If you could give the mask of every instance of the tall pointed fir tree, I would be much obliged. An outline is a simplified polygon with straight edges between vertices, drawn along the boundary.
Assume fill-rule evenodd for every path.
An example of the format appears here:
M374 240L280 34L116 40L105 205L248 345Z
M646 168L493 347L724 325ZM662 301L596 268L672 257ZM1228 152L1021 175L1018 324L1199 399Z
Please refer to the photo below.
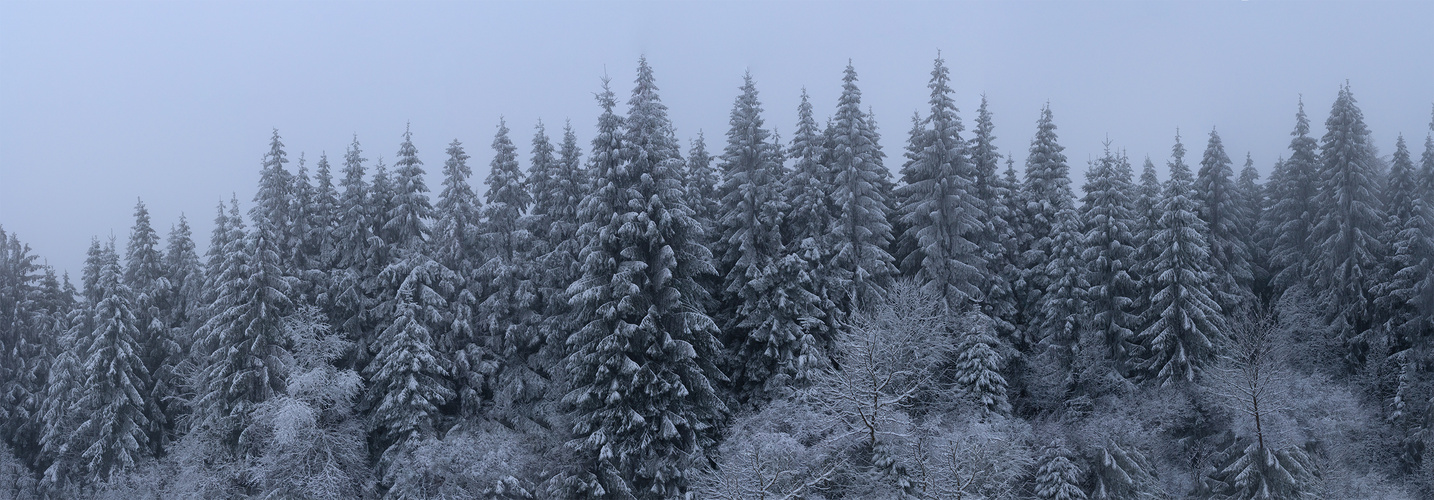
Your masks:
M1366 334L1373 325L1371 287L1377 281L1382 245L1377 239L1386 218L1378 194L1379 173L1368 142L1369 134L1351 91L1346 85L1341 90L1326 122L1327 131L1321 143L1319 188L1312 202L1316 210L1315 224L1309 237L1313 247L1312 268L1315 287L1328 320L1345 344L1345 359L1349 369L1358 369L1364 362L1370 344Z
M1177 134L1163 197L1158 206L1160 219L1146 244L1151 250L1146 253L1156 255L1147 275L1152 281L1154 292L1146 306L1146 318L1151 323L1138 335L1145 354L1137 367L1146 378L1158 381L1163 386L1193 382L1215 356L1215 345L1224 335L1225 323L1218 304L1212 296L1211 267L1206 236L1208 230L1197 214L1198 204L1194 197L1192 174L1183 161L1185 149Z
M393 259L376 278L376 295L379 301L372 312L380 334L369 348L373 356L363 372L369 382L368 397L376 439L373 446L381 455L381 469L387 469L396 453L415 440L438 435L440 408L455 396L448 382L452 365L437 348L436 340L447 336L453 318L450 300L462 282L456 273L429 257L430 222L433 218L433 209L428 198L423 169L410 130L406 129L398 153L389 191L391 195L382 226L385 242L391 249Z
M381 272L383 263L374 259L374 249L383 244L374 231L374 219L381 217L376 212L371 186L365 179L364 157L356 135L345 153L342 184L343 191L339 198L333 239L335 243L332 269L329 274L329 315L335 328L357 344L355 359L366 360L368 344L371 340L372 322L368 311L374 306L374 299L367 288L371 277Z
M694 212L694 218L701 224L709 237L716 238L719 215L719 206L721 197L717 191L722 182L718 170L712 165L713 157L707 152L704 134L700 130L696 138L692 140L683 176L688 196L688 203Z
M256 231L263 229L278 253L280 267L287 275L297 275L295 256L298 245L293 230L297 223L294 211L296 203L295 176L286 170L284 164L289 163L280 135L276 128L271 135L270 150L265 154L258 189L253 200L255 204L250 213Z
M159 239L151 224L149 214L143 202L138 201L135 208L135 223L132 229L127 248L124 281L133 293L131 306L137 322L138 333L135 337L150 385L143 388L148 406L145 410L149 426L146 430L151 454L162 455L172 435L178 408L170 405L180 393L181 378L175 369L185 356L166 320L173 306L174 297L159 248Z
M336 265L336 245L335 234L340 216L339 194L335 186L331 167L326 154L321 154L316 166L315 184L313 198L313 206L310 210L311 224L308 240L315 246L316 255L311 267L327 272ZM325 307L330 300L327 295L328 290L323 290ZM325 282L332 282L330 278Z
M1084 500L1088 497L1079 486L1084 474L1080 467L1074 462L1070 451L1066 449L1064 443L1059 440L1044 447L1035 464L1034 487L1035 498L1042 500Z
M1247 152L1247 157L1236 182L1236 203L1243 209L1242 218L1237 221L1236 228L1249 252L1249 263L1251 272L1250 291L1257 297L1267 297L1269 279L1268 262L1268 248L1263 245L1265 241L1260 232L1259 225L1265 211L1266 201L1264 186L1259 184L1260 176L1255 166L1251 155Z
M32 460L39 452L39 441L42 431L37 413L41 410L49 362L54 353L53 337L60 332L47 328L47 319L41 311L41 269L28 245L22 243L14 233L7 234L0 226L0 430L4 444L10 446L22 460Z
M833 184L832 198L835 206L834 251L833 267L847 292L842 301L843 308L848 311L858 310L865 303L875 299L895 272L892 257L886 249L892 238L889 215L890 209L885 188L890 182L890 172L881 164L884 156L879 145L880 137L870 115L862 110L856 72L850 62L844 72L843 87L826 147Z
M805 330L814 337L818 346L826 353L833 354L835 335L844 318L838 303L846 293L832 263L836 253L833 240L829 235L835 226L833 199L829 190L833 177L830 171L821 161L824 155L823 138L813 116L813 110L804 88L798 110L798 121L788 153L794 161L792 168L782 179L782 189L789 208L784 221L788 252L805 260L810 278L806 285L815 296L820 315L803 321Z
M801 322L822 316L818 297L810 291L809 263L800 252L789 253L783 241L782 226L789 207L781 190L781 158L773 137L763 126L762 109L752 77L747 74L731 113L727 145L720 160L723 174L717 236L714 246L718 272L722 277L721 310L718 316L729 353L728 371L737 401L760 404L793 379L804 378L813 367L803 360L815 358L820 349L814 336L806 332Z
M506 125L501 119L492 144L494 155L485 183L488 187L479 230L486 260L477 271L479 281L486 292L478 308L478 320L493 349L502 358L500 376L495 388L500 394L500 404L507 409L507 419L521 418L522 410L514 405L533 402L543 394L538 390L543 384L541 367L533 366L541 359L535 357L543 346L534 311L537 305L533 268L526 252L533 244L524 214L532 202L518 164L516 148L509 138Z
M211 316L196 334L201 341L195 348L202 365L196 405L197 421L213 430L234 450L245 444L241 437L254 407L282 392L286 372L287 343L281 319L293 305L288 296L294 281L281 270L278 246L271 237L277 233L258 205L251 209L251 218L256 222L254 230L246 234L237 201L232 201L219 268L210 275L217 293L211 307Z
M1428 426L1419 416L1427 403L1413 396L1420 381L1418 366L1429 361L1428 347L1434 338L1434 252L1434 220L1429 203L1420 198L1421 187L1402 134L1397 140L1386 188L1388 199L1388 221L1381 239L1389 245L1390 251L1384 263L1384 277L1372 290L1382 333L1386 335L1391 358L1396 365L1397 374L1390 410L1390 420L1406 433L1400 457L1407 470L1418 470L1424 459L1422 434Z
M1290 157L1274 168L1267 188L1271 205L1261 221L1262 231L1267 234L1272 285L1278 294L1297 284L1306 284L1311 277L1310 260L1314 254L1314 246L1311 237L1316 221L1315 195L1319 185L1319 163L1316 140L1309 136L1310 124L1301 99L1296 117L1296 125L1291 134Z
M1132 270L1138 285L1138 290L1133 307L1137 317L1132 329L1137 335L1155 320L1149 314L1154 312L1149 307L1151 300L1160 289L1159 279L1154 269L1161 249L1150 244L1158 227L1163 213L1160 207L1160 202L1163 197L1162 188L1153 161L1147 156L1144 161L1143 167L1134 202L1134 209L1137 225L1135 236L1135 256Z
M1088 306L1088 328L1099 340L1104 349L1103 354L1120 374L1124 375L1133 356L1137 354L1135 331L1140 326L1135 308L1139 287L1134 278L1138 243L1136 238L1139 222L1132 194L1136 191L1127 157L1117 157L1107 149L1105 155L1093 164L1083 188L1084 196L1080 211L1084 231L1079 259L1087 271L1085 296Z
M995 329L1001 338L1011 339L1015 334L1016 302L1012 288L1012 277L1018 269L1019 264L1010 203L1014 186L1001 177L999 170L1001 156L995 145L994 124L985 94L978 109L974 134L968 146L975 175L975 192L985 208L985 229L976 235L975 241L987 265L987 283L983 292L982 311L993 320Z
M105 252L98 284L99 301L94 308L94 331L81 342L85 345L81 361L86 378L75 404L77 414L83 419L70 437L73 441L71 448L78 453L78 471L83 479L93 482L106 480L134 466L140 458L149 455L147 430L151 427L146 414L152 406L148 400L149 375L140 356L141 348L139 321L132 308L133 293L123 280L118 256L111 241Z
M171 299L170 310L165 322L174 330L173 337L180 345L180 355L187 355L192 341L192 333L203 319L204 275L204 268L197 252L192 230L185 215L181 214L178 223L172 227L166 242L166 252L163 258L163 265L171 290Z
M1053 116L1048 103L1042 109L1035 136L1032 141L1027 158L1022 200L1026 203L1022 230L1027 232L1029 240L1021 247L1024 289L1024 313L1029 323L1028 330L1037 331L1043 328L1040 311L1041 297L1058 277L1049 275L1052 268L1049 264L1055 259L1059 251L1056 227L1061 210L1074 209L1074 194L1070 185L1069 170L1062 147L1058 142ZM1043 335L1030 333L1031 340L1039 340Z
M583 470L570 485L586 498L670 498L684 495L688 486L688 460L699 457L714 444L716 426L727 411L711 384L724 378L714 364L720 350L715 324L701 308L704 291L697 286L696 277L713 271L709 250L699 244L703 231L693 217L675 169L680 164L676 142L646 59L640 59L637 80L626 121L613 115L614 97L607 88L597 97L603 108L591 158L595 187L582 203L583 276L568 289L582 326L568 340L567 372L572 389L563 399L574 422L572 446L579 452Z
M482 285L478 282L476 272L482 260L479 226L482 203L468 181L473 173L467 163L469 156L456 138L445 151L448 155L443 171L443 188L435 208L437 219L433 228L431 257L439 264L451 270L464 282L455 288L449 311L453 319L446 335L434 338L434 344L439 351L452 354L456 394L467 415L476 415L483 400L482 393L488 385L487 378L492 372L493 356L489 355L488 344L478 335L474 310L482 293Z
M1248 236L1242 232L1242 221L1246 218L1245 207L1240 203L1230 159L1217 132L1212 129L1196 180L1194 188L1199 207L1199 215L1208 227L1209 252L1212 265L1212 284L1215 297L1223 312L1233 313L1248 304L1253 296L1250 290L1253 279L1249 250L1247 246Z
M539 228L534 230L535 237L541 239L541 244L535 243L534 247L543 253L532 256L532 262L544 271L538 279L538 292L542 306L541 326L553 365L559 364L568 332L574 329L566 294L567 288L581 276L582 269L579 254L583 244L577 237L581 221L579 211L583 198L590 191L591 181L581 162L582 152L571 124L567 122L558 156L551 165L552 170L545 188L533 187L533 221ZM555 378L558 373L549 373Z
M1036 305L1031 326L1033 337L1053 358L1056 367L1065 377L1064 388L1069 390L1076 381L1073 370L1076 357L1079 352L1081 336L1089 326L1087 294L1091 287L1088 278L1087 262L1082 259L1083 245L1082 218L1075 208L1068 206L1056 213L1051 228L1048 259L1038 271L1048 282Z
M914 270L917 278L929 292L944 299L951 311L963 311L983 300L988 272L986 256L974 240L988 230L985 202L978 196L975 169L970 160L966 144L960 137L962 128L949 84L949 71L939 56L931 73L930 115L921 123L919 134L913 136L909 148L915 155L902 170L903 186L896 191L901 203L901 218L907 227L904 237L913 243L912 251L902 266Z

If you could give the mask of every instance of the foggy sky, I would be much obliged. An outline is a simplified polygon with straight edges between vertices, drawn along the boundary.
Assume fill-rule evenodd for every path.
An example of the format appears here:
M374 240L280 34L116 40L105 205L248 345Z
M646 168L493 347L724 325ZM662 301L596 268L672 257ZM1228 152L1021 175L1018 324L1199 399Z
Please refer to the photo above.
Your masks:
M336 172L355 133L370 160L392 159L408 122L436 198L446 143L459 138L472 157L475 190L482 193L498 117L505 117L525 169L534 125L541 118L556 141L569 118L586 149L599 111L593 98L606 72L623 103L631 88L639 55L648 57L683 146L702 129L712 153L719 153L743 72L750 69L761 93L767 123L789 140L802 87L810 92L820 122L833 111L849 58L859 72L863 103L875 110L889 169L898 169L912 113L927 110L927 81L938 49L947 61L968 138L981 92L990 98L1000 149L1022 165L1041 106L1049 100L1077 187L1107 138L1137 164L1148 154L1163 168L1178 126L1196 166L1211 127L1217 127L1238 171L1248 150L1264 175L1286 148L1301 93L1318 136L1340 85L1348 80L1382 153L1388 154L1402 131L1416 156L1423 150L1434 94L1434 2L1254 2L954 3L883 2L545 3L0 2L0 224L76 281L90 237L115 235L123 252L137 198L143 199L162 238L181 213L187 214L201 253L207 246L216 204L236 194L247 212L272 128L281 132L294 170L303 151L311 171L320 153L327 152Z

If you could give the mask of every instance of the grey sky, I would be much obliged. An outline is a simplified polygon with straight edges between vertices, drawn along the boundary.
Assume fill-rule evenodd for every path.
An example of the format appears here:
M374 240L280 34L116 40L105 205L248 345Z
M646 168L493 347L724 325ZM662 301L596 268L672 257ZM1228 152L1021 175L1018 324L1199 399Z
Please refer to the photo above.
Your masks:
M569 117L586 147L598 112L592 97L605 70L625 99L639 54L647 54L683 143L703 129L713 151L721 151L730 107L744 70L752 70L765 105L767 123L789 136L801 87L808 89L820 118L831 113L840 89L841 72L849 57L859 72L864 100L876 113L890 167L897 168L913 111L925 110L929 72L938 48L948 61L963 120L970 126L981 92L988 94L1001 150L1022 163L1041 105L1049 100L1078 186L1087 161L1107 138L1137 160L1148 154L1162 166L1178 125L1196 164L1211 126L1217 126L1237 168L1249 150L1263 173L1284 153L1300 93L1319 131L1339 86L1348 78L1382 152L1391 152L1397 132L1420 154L1434 94L1434 2L1144 2L998 3L834 2L596 3L103 2L89 3L0 1L0 223L58 268L77 274L90 237L114 234L123 247L137 196L143 198L162 237L181 212L187 213L202 251L207 244L216 203L235 193L248 208L271 128L278 127L294 161L304 151L311 165L324 150L336 161L356 132L369 158L392 158L408 121L435 190L446 143L458 137L473 157L475 187L481 194L497 118L505 115L526 164L533 124L541 117L555 138Z

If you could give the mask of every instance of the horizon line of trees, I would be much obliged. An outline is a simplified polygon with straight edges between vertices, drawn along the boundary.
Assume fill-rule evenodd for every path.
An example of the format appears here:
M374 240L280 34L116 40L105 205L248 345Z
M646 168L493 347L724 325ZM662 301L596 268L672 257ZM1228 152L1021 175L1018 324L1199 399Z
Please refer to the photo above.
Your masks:
M1289 149L1263 185L1249 155L1238 173L1214 129L1193 172L1177 130L1163 183L1147 156L1137 177L1129 157L1107 143L1077 197L1049 105L1042 108L1022 174L994 144L996 125L983 96L969 135L957 112L945 62L938 57L931 73L929 111L916 115L894 176L849 63L835 113L820 126L804 90L792 138L784 141L768 128L754 79L745 75L720 154L711 155L700 132L684 154L645 58L623 115L607 79L596 97L602 112L586 151L569 123L556 143L540 121L533 133L527 171L501 118L482 198L470 183L469 154L456 138L446 149L441 190L432 200L419 154L406 131L392 165L367 159L357 136L334 165L321 154L312 176L302 154L295 170L275 129L247 217L237 198L219 204L207 252L201 257L183 215L162 246L142 200L122 257L115 239L92 240L78 288L0 228L0 424L7 448L0 471L12 495L213 498L1167 498L1411 497L1434 492L1434 460L1425 457L1434 418L1434 122L1417 164L1401 134L1388 162L1377 153L1349 85L1342 86L1318 140L1300 101Z

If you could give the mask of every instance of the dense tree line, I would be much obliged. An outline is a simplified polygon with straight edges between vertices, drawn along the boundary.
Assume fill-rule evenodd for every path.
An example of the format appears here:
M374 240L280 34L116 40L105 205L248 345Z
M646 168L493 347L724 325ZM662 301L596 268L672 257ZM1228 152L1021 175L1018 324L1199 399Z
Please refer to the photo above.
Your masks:
M916 114L898 166L891 163L849 64L834 115L821 127L804 91L790 142L777 139L750 73L739 87L724 144L713 157L699 132L685 157L650 66L641 59L624 115L607 80L596 97L602 114L586 151L569 124L556 145L541 122L533 133L526 172L508 126L499 120L483 197L470 184L472 157L457 139L447 147L437 199L430 196L423 161L407 130L391 162L368 160L356 137L335 166L321 154L312 177L302 153L294 164L275 130L247 216L236 198L220 204L204 256L182 216L162 244L142 201L122 256L116 240L93 240L77 287L0 229L0 477L9 496L60 498L920 498L1395 498L1434 494L1434 282L1434 123L1417 160L1401 135L1389 157L1378 153L1349 86L1342 86L1318 140L1301 101L1288 151L1263 185L1249 156L1238 175L1217 131L1211 130L1197 166L1177 131L1163 176L1148 156L1138 179L1128 154L1107 144L1076 193L1050 105L1042 107L1021 178L1011 156L996 149L994 119L983 96L970 134L963 125L945 62L938 57L931 72L929 110Z

